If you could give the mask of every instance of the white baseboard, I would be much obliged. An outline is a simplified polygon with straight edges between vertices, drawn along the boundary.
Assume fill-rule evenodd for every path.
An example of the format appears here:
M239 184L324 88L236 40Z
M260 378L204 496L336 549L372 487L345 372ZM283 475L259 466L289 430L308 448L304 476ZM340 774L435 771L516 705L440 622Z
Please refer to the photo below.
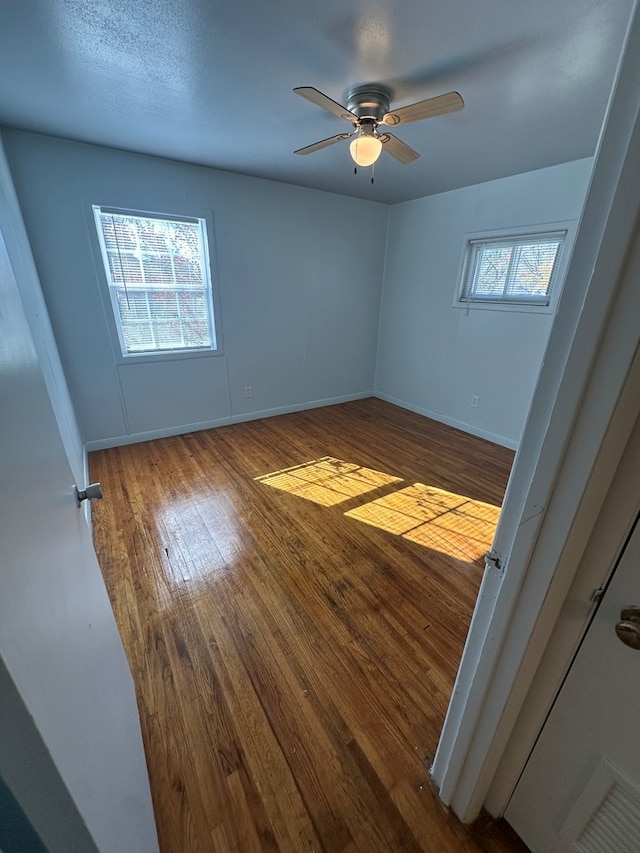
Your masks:
M369 391L351 395L346 395L234 415L208 421L181 425L155 430L90 441L85 444L85 482L89 483L88 466L86 454L92 451L131 444L244 422L343 403L373 396L385 401L434 420L513 450L517 450L517 443L507 437L478 428L471 424L454 419L379 391Z
M484 430L480 429L473 425L446 416L442 414L397 398L379 391L375 391L374 396L380 399L460 430L491 442L508 448L512 450L517 450L518 443L507 437Z
M172 427L86 442L85 447L86 452L137 443L213 428L270 417L343 403L374 396L373 391L367 391L351 395L347 395L246 413L234 415L209 421L181 425Z

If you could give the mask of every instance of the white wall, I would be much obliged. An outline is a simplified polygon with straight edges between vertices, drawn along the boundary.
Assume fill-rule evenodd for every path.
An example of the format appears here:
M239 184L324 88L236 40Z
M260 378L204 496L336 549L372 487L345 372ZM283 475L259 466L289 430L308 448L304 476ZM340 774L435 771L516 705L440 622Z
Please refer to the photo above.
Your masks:
M514 448L519 441L551 326L552 314L455 308L453 304L465 234L579 219L593 162L591 158L388 207L382 205L172 161L15 131L4 131L5 147L84 440L97 447L374 394L426 415ZM214 275L218 283L223 355L125 364L111 333L110 309L90 213L92 203L170 212L214 212ZM253 399L244 399L244 386L253 386ZM470 408L471 395L479 395L479 408Z
M383 291L375 394L462 429L514 448L519 441L551 327L552 314L453 308L453 304L465 234L577 219L581 212L592 167L591 158L392 206L390 212L385 275ZM479 395L479 408L470 408L471 395Z
M372 394L373 390L387 206L172 161L15 131L5 131L5 146L83 436L92 447L219 423ZM214 273L219 286L223 355L124 365L110 334L104 280L92 243L91 204L103 204L163 212L212 211L215 224ZM253 386L253 399L244 399L244 386Z
M77 483L84 485L85 469L85 456L83 444L53 331L51 325L37 272L0 136L0 227L36 348L43 374L72 472Z

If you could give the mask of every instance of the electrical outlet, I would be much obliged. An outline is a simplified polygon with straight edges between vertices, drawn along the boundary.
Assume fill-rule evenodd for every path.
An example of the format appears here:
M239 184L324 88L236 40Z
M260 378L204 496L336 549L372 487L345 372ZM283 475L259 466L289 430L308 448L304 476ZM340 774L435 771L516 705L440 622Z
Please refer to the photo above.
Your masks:
M479 396L477 395L472 395L471 400L471 407L475 407L474 408L478 407L479 403Z
M248 399L253 397L253 390L252 386L245 386L244 391L244 397Z

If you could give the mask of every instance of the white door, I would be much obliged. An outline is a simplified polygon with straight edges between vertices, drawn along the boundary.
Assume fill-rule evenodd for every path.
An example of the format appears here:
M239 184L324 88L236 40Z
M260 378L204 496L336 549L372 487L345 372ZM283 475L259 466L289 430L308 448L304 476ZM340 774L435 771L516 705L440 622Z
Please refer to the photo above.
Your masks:
M615 572L506 811L505 817L534 853L637 853L640 849L640 651L623 644L616 634L616 625L621 622L621 611L632 606L640 607L640 520L621 557ZM631 640L640 639L640 621L634 628L633 614L628 614L626 630L620 628Z
M158 849L151 799L132 679L86 525L72 491L73 480L3 240L0 233L0 727L0 774L51 853L152 853Z

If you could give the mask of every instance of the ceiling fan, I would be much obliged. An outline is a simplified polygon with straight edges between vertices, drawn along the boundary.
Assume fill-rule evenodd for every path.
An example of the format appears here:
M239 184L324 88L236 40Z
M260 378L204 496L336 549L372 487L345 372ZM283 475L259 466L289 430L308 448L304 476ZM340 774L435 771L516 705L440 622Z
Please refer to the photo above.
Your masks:
M394 110L390 110L391 89L377 84L368 84L352 88L348 93L347 106L345 107L313 87L294 87L294 92L336 116L351 123L353 131L341 133L296 150L295 154L306 155L338 142L352 138L350 152L356 166L369 166L376 162L384 148L402 164L407 164L419 158L420 154L384 128L421 120L456 111L464 108L464 100L456 91L434 97Z

